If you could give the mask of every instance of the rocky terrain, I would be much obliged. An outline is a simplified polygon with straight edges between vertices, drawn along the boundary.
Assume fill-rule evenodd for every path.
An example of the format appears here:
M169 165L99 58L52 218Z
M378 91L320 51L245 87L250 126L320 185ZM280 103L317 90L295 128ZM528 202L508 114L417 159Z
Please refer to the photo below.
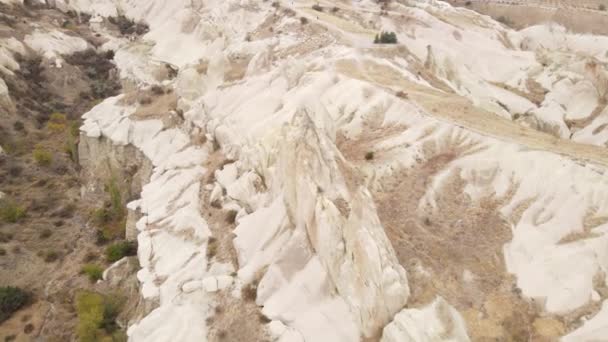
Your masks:
M558 24L528 23L518 30L467 8L433 0L407 1L101 0L3 1L0 31L2 194L0 285L22 288L30 298L0 325L4 340L157 341L600 341L608 337L608 175L608 37L576 33Z
M556 23L576 33L591 33L604 35L608 34L608 1L604 0L515 0L448 0L447 2L455 6L465 7L490 16L502 23L518 29L541 24Z

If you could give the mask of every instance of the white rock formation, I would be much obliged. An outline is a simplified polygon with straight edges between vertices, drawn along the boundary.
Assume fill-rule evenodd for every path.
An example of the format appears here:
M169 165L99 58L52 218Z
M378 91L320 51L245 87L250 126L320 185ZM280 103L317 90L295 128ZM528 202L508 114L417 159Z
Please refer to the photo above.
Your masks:
M585 65L577 56L582 52L605 64L606 37L574 36L560 29L542 26L516 32L507 30L491 19L435 1L417 2L409 8L397 3L391 11L402 15L381 17L382 26L396 30L401 46L375 46L372 41L376 28L368 22L380 14L375 1L341 3L338 11L352 14L351 20L336 14L311 12L312 1L280 1L276 10L271 2L200 0L57 1L58 6L107 15L123 14L150 24L151 31L138 42L114 42L120 75L142 88L156 82L151 74L163 61L180 67L179 75L165 84L174 88L184 120L167 127L160 118L137 118L137 105L124 105L124 95L105 100L83 116L82 135L88 139L107 139L118 146L131 145L140 150L155 167L149 182L129 208L144 214L137 224L142 298L159 303L157 308L127 330L131 341L206 341L208 331L207 322L218 294L239 297L241 288L255 284L256 303L271 322L262 328L279 341L354 341L382 336L382 341L469 341L463 317L441 297L422 309L408 308L411 295L408 272L388 236L379 216L373 193L382 192L386 178L400 184L403 172L415 170L423 158L452 158L423 184L425 193L417 205L420 210L435 210L450 175L458 175L467 198L478 202L491 195L505 199L497 209L512 226L512 239L495 251L506 263L525 299L538 299L550 314L565 315L602 298L593 281L608 270L606 223L602 218L608 216L608 161L599 147L608 141L608 117L599 108L598 85L584 79ZM232 265L209 260L206 251L211 237L226 226L213 232L202 211L211 210L206 198L238 213L233 242L237 263ZM59 53L84 48L80 41L67 42L54 33L34 34L27 41L31 48ZM608 320L603 309L563 339L594 339ZM506 118L527 112L539 126L553 123L561 140L522 127ZM210 168L218 154L232 161L219 170ZM364 157L370 151L378 152L373 162ZM307 17L310 24L302 25L298 17ZM202 145L200 136L211 138ZM244 56L242 66L235 56Z
M381 342L420 342L443 341L464 342L469 340L464 321L458 312L446 302L443 298L440 297L426 307L419 309L405 309L400 312L394 317L394 321L387 325L384 329Z

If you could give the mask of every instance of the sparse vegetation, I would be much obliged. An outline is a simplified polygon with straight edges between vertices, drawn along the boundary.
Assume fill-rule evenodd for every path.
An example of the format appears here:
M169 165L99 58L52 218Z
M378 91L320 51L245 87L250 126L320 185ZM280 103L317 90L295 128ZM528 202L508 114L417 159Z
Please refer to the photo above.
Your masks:
M165 94L165 90L161 86L157 85L153 85L150 89L152 93L153 94L157 96L163 95Z
M407 93L401 90L399 91L397 91L396 94L397 97L405 99L408 99L409 97Z
M376 35L374 40L374 44L394 44L398 43L398 41L397 36L395 32L382 32L378 35Z
M70 129L68 130L66 138L66 142L64 148L65 151L73 162L78 163L78 149L79 131L79 127L78 122L72 122L70 125Z
M115 262L121 259L126 256L132 256L137 254L137 245L135 242L127 241L121 241L113 244L107 247L106 252L106 257L109 262Z
M51 152L47 150L41 145L37 145L34 149L32 153L32 155L36 163L40 166L49 166L52 162L53 158Z
M139 104L144 106L152 103L152 98L147 96L143 96L138 100Z
M372 151L368 151L365 155L365 159L369 161L369 160L373 160L374 158L374 152Z
M48 228L46 228L41 231L39 236L40 236L41 239L45 239L49 238L52 234L52 230Z
M112 24L117 26L119 30L122 35L130 35L134 34L139 35L143 35L149 31L148 25L142 22L136 22L130 19L123 15L119 15L115 17L108 17L108 21Z
M209 260L213 258L217 253L218 247L218 242L216 238L212 237L210 237L208 241L206 252L207 258Z
M19 121L15 121L13 125L13 129L17 131L24 131L25 128L23 122Z
M323 12L323 7L318 4L316 4L312 6L312 9L316 11Z
M105 186L105 192L109 195L109 199L105 201L102 207L93 211L92 216L93 223L98 229L98 234L97 241L101 244L114 239L124 237L124 228L126 217L126 212L123 206L121 191L115 178L112 176Z
M40 258L41 256L46 263L51 263L56 261L59 259L60 255L57 251L53 250L46 250L48 251L40 252L39 251Z
M115 67L114 63L108 58L107 53L98 52L93 49L88 49L83 51L79 51L64 57L68 63L79 67L85 74L89 78L91 86L90 92L82 92L80 97L84 98L103 99L112 96L117 95L121 87L117 74L113 71Z
M606 5L602 4L600 4L598 8L600 11L606 11Z
M303 26L304 25L308 24L308 19L305 17L300 17L300 22Z
M0 232L0 242L5 243L11 241L13 237L13 235L9 233Z
M7 286L9 287L0 287L0 323L6 320L11 317L11 315L29 303L31 297L29 293L19 288L15 287Z
M466 1L465 4L466 7L470 7L472 4L472 2L470 1Z
M56 112L52 114L51 114L49 119L47 123L47 127L50 131L54 133L58 133L62 132L66 129L66 125L67 121L65 114L64 114Z
M25 217L26 212L24 208L16 204L13 200L6 198L0 200L0 218L4 221L10 223L15 223Z
M241 291L241 295L244 300L249 301L256 301L257 297L257 284L253 283L251 283L242 287Z
M226 223L233 224L235 223L236 217L238 213L236 210L230 210L226 215Z
M504 16L499 16L497 19L497 21L507 26L512 26L513 24L513 23L508 17Z
M115 55L115 52L112 50L108 50L104 53L104 57L109 60L113 60Z
M81 272L82 273L86 275L90 280L91 282L95 282L98 280L102 279L103 272L103 268L97 265L93 264L87 264L82 267Z
M88 291L81 291L76 294L76 310L78 318L77 334L80 342L115 341L127 341L124 332L120 331L115 321L119 313L120 309L119 301L116 297L105 296L99 293Z

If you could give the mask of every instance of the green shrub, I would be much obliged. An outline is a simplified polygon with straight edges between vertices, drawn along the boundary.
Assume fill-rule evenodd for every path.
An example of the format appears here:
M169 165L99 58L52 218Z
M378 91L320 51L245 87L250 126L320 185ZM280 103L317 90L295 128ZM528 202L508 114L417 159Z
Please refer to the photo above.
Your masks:
M80 125L78 121L74 121L70 123L66 141L65 150L68 155L73 162L78 163L78 144L80 133Z
M137 245L135 242L127 241L121 241L113 244L107 247L106 252L106 257L109 262L114 262L119 260L126 256L131 256L136 255L137 251Z
M377 44L395 44L398 42L397 37L395 32L381 32L380 34L375 36L374 43Z
M13 313L17 311L28 303L30 299L30 294L20 288L8 286L10 287L0 287L0 323L4 321L10 317Z
M51 164L52 160L52 153L44 149L44 147L40 146L36 146L33 152L33 157L37 164L41 166L47 166Z
M124 215L124 210L122 202L122 198L119 186L114 177L112 177L106 186L107 187L107 191L110 197L110 201L113 217L120 217Z
M120 309L118 298L107 296L91 291L81 291L76 294L76 310L79 320L77 328L77 334L80 342L115 341L125 341L124 333L119 331L115 321Z
M209 260L210 260L217 254L218 248L218 242L216 238L212 237L210 237L208 241L206 253L208 261Z
M19 131L23 131L25 128L24 124L20 121L15 121L13 125L14 130Z
M49 120L47 123L47 128L52 131L52 132L57 133L64 131L66 128L67 120L65 115L64 114L55 112L50 115Z
M52 230L48 228L44 228L40 233L40 237L41 239L45 239L49 238L52 234Z
M368 160L373 160L374 158L374 152L372 151L370 151L365 154L365 159Z
M236 210L230 210L226 215L225 219L226 223L230 224L234 224L236 220L236 217L238 213Z
M114 177L112 177L105 186L105 191L109 194L109 199L105 201L103 207L93 211L91 217L93 223L99 230L104 240L109 240L124 237L124 228L126 221L126 211L123 205L121 192L118 184ZM102 242L98 238L98 242Z
M19 206L11 200L7 199L2 199L0 202L0 217L3 221L11 223L16 223L25 216L25 209Z
M49 251L40 252L40 256L44 259L45 262L50 263L57 261L59 259L60 255L57 251L51 250L47 250Z
M103 268L97 265L93 264L87 264L82 267L81 272L86 275L87 275L91 282L95 282L98 280L102 279L103 272Z

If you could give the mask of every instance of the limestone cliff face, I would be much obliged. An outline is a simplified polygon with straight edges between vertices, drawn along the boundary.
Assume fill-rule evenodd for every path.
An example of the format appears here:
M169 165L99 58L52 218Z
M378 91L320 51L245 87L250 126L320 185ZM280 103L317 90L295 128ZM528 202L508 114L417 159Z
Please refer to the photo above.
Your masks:
M104 191L104 187L111 178L120 185L124 200L138 198L144 185L148 183L152 172L152 164L138 149L131 145L116 145L109 139L103 136L90 136L81 133L78 149L79 163L82 169L83 183L82 196L94 197L101 195ZM137 234L135 224L141 215L138 211L128 208L125 235L128 240L136 240Z
M131 145L118 145L106 137L102 136L89 136L85 134L81 134L78 149L79 161L86 184L85 191L95 193L103 190L103 182L111 177L115 177L124 182L126 186L123 190L127 192L127 195L136 196L142 191L143 185L149 182L152 171L152 164L138 149Z

